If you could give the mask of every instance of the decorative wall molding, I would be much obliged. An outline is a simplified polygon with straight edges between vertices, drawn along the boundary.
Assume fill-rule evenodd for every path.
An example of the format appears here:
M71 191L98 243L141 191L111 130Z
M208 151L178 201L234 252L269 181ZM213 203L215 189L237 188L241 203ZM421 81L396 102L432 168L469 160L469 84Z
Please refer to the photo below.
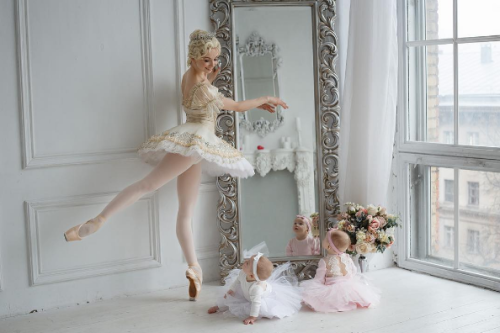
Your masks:
M176 37L175 41L176 49L179 51L176 53L177 57L176 61L177 65L177 82L182 82L182 77L186 69L186 63L187 57L186 53L185 30L184 2L185 0L174 0L175 23L175 35ZM182 103L182 90L180 84L176 84L178 97L179 95L178 104L178 123L179 125L184 122L185 115L184 115Z
M141 197L140 201L146 201L148 205L149 243L149 256L145 257L130 258L103 263L82 266L66 269L61 269L50 271L46 271L42 269L42 249L40 241L40 230L38 213L42 211L65 209L73 207L105 203L107 203L118 193L110 194L92 194L83 196L35 202L25 202L27 221L28 247L30 275L30 285L33 286L73 280L91 277L112 274L162 266L161 265L160 236L159 229L158 208L158 199L157 192Z
M137 158L137 147L125 148L103 151L48 155L36 154L34 138L35 129L32 91L30 41L29 28L29 8L27 0L16 1L18 60L19 81L22 129L23 169L49 167L64 165L85 164L127 158ZM153 91L151 47L150 0L139 0L140 18L142 69L144 103L143 107L146 138L155 132L155 119L153 111Z

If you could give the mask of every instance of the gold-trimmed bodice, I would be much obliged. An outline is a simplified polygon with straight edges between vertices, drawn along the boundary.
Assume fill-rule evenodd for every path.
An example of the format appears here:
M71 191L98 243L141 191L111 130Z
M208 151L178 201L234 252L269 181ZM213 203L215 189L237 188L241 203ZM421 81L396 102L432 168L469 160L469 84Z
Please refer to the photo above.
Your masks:
M204 123L209 122L215 124L218 114L223 106L223 95L219 93L217 88L206 82L201 82L194 85L189 92L187 97L183 99L183 105L187 118L186 122L193 123Z

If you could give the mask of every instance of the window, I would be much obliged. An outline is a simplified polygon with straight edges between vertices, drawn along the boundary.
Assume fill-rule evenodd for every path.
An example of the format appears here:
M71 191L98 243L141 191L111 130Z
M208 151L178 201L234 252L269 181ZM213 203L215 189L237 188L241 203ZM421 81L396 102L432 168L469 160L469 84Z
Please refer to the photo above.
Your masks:
M467 230L467 251L472 254L478 254L479 252L480 241L479 238L480 233L476 230Z
M492 62L492 52L491 45L489 44L483 44L481 48L481 62L482 64L486 64Z
M443 133L444 135L443 142L447 144L453 144L454 142L454 136L452 131L442 131L445 133Z
M398 199L399 206L404 208L404 241L398 242L402 255L397 263L402 267L489 287L500 291L500 256L491 255L499 252L500 223L500 60L500 27L496 13L500 13L500 0L406 0L398 2L401 27L401 87L404 91L398 104L398 133L397 158L401 173ZM479 243L479 235L484 238Z
M479 183L477 182L468 182L468 204L471 205L479 205Z
M453 202L454 200L454 181L452 180L445 180L445 200L443 201L449 202Z
M444 229L445 227L445 247L452 248L454 245L454 228L449 226L445 226Z
M479 144L479 133L477 132L469 132L467 133L468 139L468 144L472 146L480 145Z

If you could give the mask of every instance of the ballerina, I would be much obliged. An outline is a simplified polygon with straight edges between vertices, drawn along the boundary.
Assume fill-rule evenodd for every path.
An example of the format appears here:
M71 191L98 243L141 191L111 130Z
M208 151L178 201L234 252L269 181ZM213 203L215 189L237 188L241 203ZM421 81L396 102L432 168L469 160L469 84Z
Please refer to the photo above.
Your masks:
M268 96L237 102L223 96L212 83L219 71L219 58L221 46L214 34L201 30L196 30L190 36L188 55L188 69L183 76L181 85L183 94L183 106L187 119L185 123L152 137L142 145L138 152L142 159L155 167L146 177L122 190L96 217L82 224L76 225L65 232L64 236L67 242L80 240L98 231L111 216L134 203L146 194L155 191L173 179L177 177L177 188L179 203L176 228L177 236L188 265L186 276L189 281L189 300L196 300L201 290L202 280L202 271L196 256L191 227L191 218L198 194L202 171L213 176L228 175L245 178L255 175L253 168L240 151L215 135L215 122L221 109L243 112L255 108L259 108L273 113L278 105L286 109L289 107L280 98Z

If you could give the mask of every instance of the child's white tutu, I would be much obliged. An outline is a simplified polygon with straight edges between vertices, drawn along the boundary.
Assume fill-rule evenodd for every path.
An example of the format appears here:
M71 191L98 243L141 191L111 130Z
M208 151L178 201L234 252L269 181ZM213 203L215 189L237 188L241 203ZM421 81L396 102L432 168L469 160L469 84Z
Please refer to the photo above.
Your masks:
M286 263L275 268L270 278L266 279L267 285L271 287L271 292L261 299L261 306L258 318L282 318L293 315L300 310L302 297L301 293L301 289L298 285L298 280L290 266L290 263ZM249 317L251 309L251 302L244 297L243 292L240 285L237 285L234 296L228 295L225 299L224 296L229 289L226 287L221 287L219 296L217 300L217 306L222 310L227 307L227 311L233 315L243 319ZM231 285L240 273L240 269L233 269L225 279L226 285Z

